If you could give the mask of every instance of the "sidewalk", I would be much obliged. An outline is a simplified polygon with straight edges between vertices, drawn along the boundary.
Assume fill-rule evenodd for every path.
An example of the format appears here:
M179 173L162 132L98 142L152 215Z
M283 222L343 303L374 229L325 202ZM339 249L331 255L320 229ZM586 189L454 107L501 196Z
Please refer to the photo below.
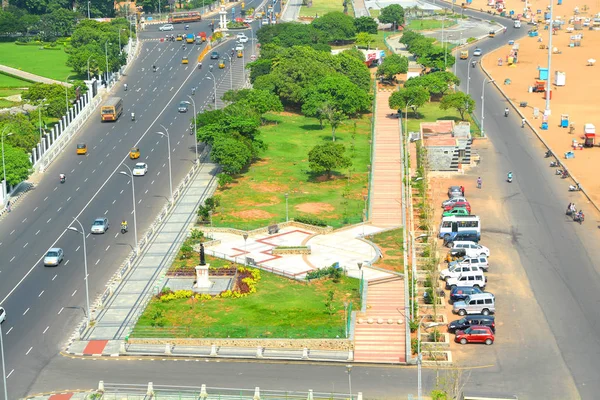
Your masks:
M59 84L65 86L71 87L72 85L67 83L47 78L27 72L4 65L0 65L0 72L4 72L4 73L18 77L18 78L22 78L29 81L50 84Z

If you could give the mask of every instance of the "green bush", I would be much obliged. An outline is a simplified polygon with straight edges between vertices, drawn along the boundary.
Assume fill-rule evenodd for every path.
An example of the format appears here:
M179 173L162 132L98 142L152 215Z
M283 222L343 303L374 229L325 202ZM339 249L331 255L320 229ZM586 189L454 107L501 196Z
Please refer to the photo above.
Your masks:
M306 279L308 280L317 279L325 277L331 278L334 282L338 282L342 275L342 271L340 268L336 268L333 266L329 266L331 267L311 271L306 274Z
M433 331L429 333L428 338L429 341L432 342L438 342L440 341L442 336L438 329L434 329Z
M477 39L473 37L469 37L466 42L468 43L472 43L476 41Z
M413 333L417 331L418 330L419 322L417 319L413 319L409 321L409 328L411 333ZM415 352L416 354L416 351L412 351ZM412 339L415 340L417 339Z
M414 338L412 338L411 341L411 349L413 354L418 354L419 346L419 344L418 339Z
M442 390L436 389L437 390L433 390L430 395L432 400L448 400L448 396L446 392Z
M297 222L315 226L323 227L327 227L327 223L325 221L315 217L306 215L301 215L294 218L294 221Z
M190 258L193 252L193 248L189 245L190 244L184 243L181 248L180 251L181 251L181 255L180 259L186 259Z

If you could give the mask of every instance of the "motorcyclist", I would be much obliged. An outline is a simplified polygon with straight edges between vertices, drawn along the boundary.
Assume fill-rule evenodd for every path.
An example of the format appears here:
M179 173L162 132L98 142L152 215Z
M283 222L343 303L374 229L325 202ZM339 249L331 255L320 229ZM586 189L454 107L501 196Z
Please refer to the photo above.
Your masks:
M135 121L135 113L133 112L131 112L131 120L134 121Z
M153 65L153 70L155 73L157 68L156 65Z
M511 181L513 177L513 176L512 172L508 172L507 177L508 180Z
M526 121L525 118L522 118L522 122L521 127L524 128L525 126Z
M475 60L474 59L471 63L472 67L474 68L476 65L477 61Z
M61 182L65 182L66 181L66 177L65 174L61 173L59 174L59 178Z
M481 177L478 177L477 182L477 187L480 188L482 187L482 181Z
M509 112L509 110L507 106L504 111L504 115L507 116L508 116Z
M194 95L195 95L196 88L194 86L191 90L191 94Z
M126 220L123 220L121 223L121 229L127 231L128 225Z
M202 62L199 62L198 65L198 69L201 69L202 65Z
M128 87L127 83L125 83L124 86L124 90L127 91Z

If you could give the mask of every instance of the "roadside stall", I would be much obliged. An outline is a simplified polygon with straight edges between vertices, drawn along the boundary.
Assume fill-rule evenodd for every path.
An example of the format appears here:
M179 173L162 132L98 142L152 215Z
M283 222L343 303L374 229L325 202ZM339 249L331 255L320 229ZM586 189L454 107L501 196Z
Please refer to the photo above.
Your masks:
M584 136L585 138L584 143L584 147L593 147L595 143L595 127L594 125L590 123L586 123L584 126Z

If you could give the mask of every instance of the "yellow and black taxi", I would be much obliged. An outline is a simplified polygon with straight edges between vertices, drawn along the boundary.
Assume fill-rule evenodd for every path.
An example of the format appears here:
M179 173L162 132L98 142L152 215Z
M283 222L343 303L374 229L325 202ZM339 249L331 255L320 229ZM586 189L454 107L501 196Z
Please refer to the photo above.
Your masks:
M83 143L78 143L76 149L76 154L79 155L86 155L87 153L87 145Z
M140 151L138 147L132 147L129 154L130 159L138 159L140 156Z

